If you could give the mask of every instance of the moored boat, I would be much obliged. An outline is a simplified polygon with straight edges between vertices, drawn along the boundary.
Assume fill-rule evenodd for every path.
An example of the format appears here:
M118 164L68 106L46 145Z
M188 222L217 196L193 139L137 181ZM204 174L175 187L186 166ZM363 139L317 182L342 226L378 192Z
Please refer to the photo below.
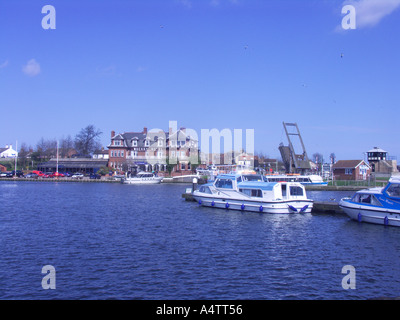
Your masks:
M302 184L306 186L310 185L311 186L327 186L328 182L324 181L322 177L318 175L300 175L294 174L292 175L289 174L285 175L266 175L266 178L268 182L278 182L282 181L291 182L297 182Z
M140 172L135 176L130 176L126 175L121 181L125 184L158 184L162 182L163 178L164 177L157 177L154 173L148 172Z
M193 191L193 197L200 205L209 207L269 213L278 213L282 214L293 213L310 213L313 206L313 200L307 199L305 187L299 183L293 182L276 182L270 183L265 181L263 175L229 174L218 175L213 183L204 184L197 190Z
M350 198L343 198L339 203L339 205L346 214L352 219L361 222L365 222L384 225L395 226L400 226L400 177L392 177L384 188L372 188L358 191Z

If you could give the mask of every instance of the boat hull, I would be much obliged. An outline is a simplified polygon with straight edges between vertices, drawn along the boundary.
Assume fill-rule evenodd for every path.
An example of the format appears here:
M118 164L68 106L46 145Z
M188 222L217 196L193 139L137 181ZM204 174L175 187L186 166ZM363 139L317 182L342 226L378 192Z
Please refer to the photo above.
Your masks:
M313 200L300 200L280 201L268 202L258 201L240 200L217 198L205 197L194 195L194 199L202 206L209 207L232 210L249 211L254 212L274 214L285 214L302 213L300 214L309 213L312 211L313 204Z
M124 179L123 182L125 184L160 184L162 180L161 178L159 179L141 179L127 178L129 179Z
M345 200L341 200L339 205L344 212L352 219L359 222L364 222L382 225L393 226L400 227L400 210L391 210L386 208L376 207L368 205L362 205L358 203L353 203Z

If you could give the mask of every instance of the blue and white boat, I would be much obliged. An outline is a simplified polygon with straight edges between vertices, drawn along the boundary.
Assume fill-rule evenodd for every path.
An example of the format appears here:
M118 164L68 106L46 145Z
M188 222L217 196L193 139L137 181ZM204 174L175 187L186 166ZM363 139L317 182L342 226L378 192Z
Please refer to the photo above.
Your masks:
M372 188L358 191L352 198L342 198L339 205L346 214L352 219L361 222L365 222L384 225L395 226L400 226L400 177L392 177L384 188Z
M247 211L284 214L293 213L310 213L313 206L313 200L307 199L305 187L299 183L291 182L276 182L268 183L262 175L246 174L224 174L217 176L214 182L203 185L197 190L193 191L193 197L200 205L209 207Z

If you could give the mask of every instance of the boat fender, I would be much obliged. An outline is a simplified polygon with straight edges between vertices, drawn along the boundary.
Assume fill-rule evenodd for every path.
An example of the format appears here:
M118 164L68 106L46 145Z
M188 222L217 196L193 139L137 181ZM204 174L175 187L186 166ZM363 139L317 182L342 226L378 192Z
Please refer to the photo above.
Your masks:
M202 203L202 200L201 199L198 201L199 205L203 204Z
M363 214L359 213L357 219L358 217L358 222L362 222L362 215Z
M245 205L243 203L241 206L241 210L244 210L245 209Z
M294 207L290 205L289 206L289 207L292 211L297 212L297 209Z
M389 222L388 219L387 215L386 217L385 215L384 221L384 225L387 226Z
M308 205L305 205L300 211L301 213L305 211L308 207Z
M259 208L259 211L262 212L263 212L263 208L262 204Z
M228 209L229 207L229 203L226 203L225 207Z
M213 206L214 208L215 203L213 200L211 203L212 208Z

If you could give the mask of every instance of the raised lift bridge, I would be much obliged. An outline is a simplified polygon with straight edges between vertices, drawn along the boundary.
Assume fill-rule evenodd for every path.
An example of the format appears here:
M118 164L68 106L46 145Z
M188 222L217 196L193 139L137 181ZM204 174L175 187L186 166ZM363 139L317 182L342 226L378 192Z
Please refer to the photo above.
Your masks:
M287 123L283 122L283 124L288 141L289 145L285 147L282 142L279 147L279 148L283 162L285 166L287 173L298 173L303 174L311 169L310 161L307 155L305 148L297 123ZM302 151L301 153L296 153L293 142L297 137Z

